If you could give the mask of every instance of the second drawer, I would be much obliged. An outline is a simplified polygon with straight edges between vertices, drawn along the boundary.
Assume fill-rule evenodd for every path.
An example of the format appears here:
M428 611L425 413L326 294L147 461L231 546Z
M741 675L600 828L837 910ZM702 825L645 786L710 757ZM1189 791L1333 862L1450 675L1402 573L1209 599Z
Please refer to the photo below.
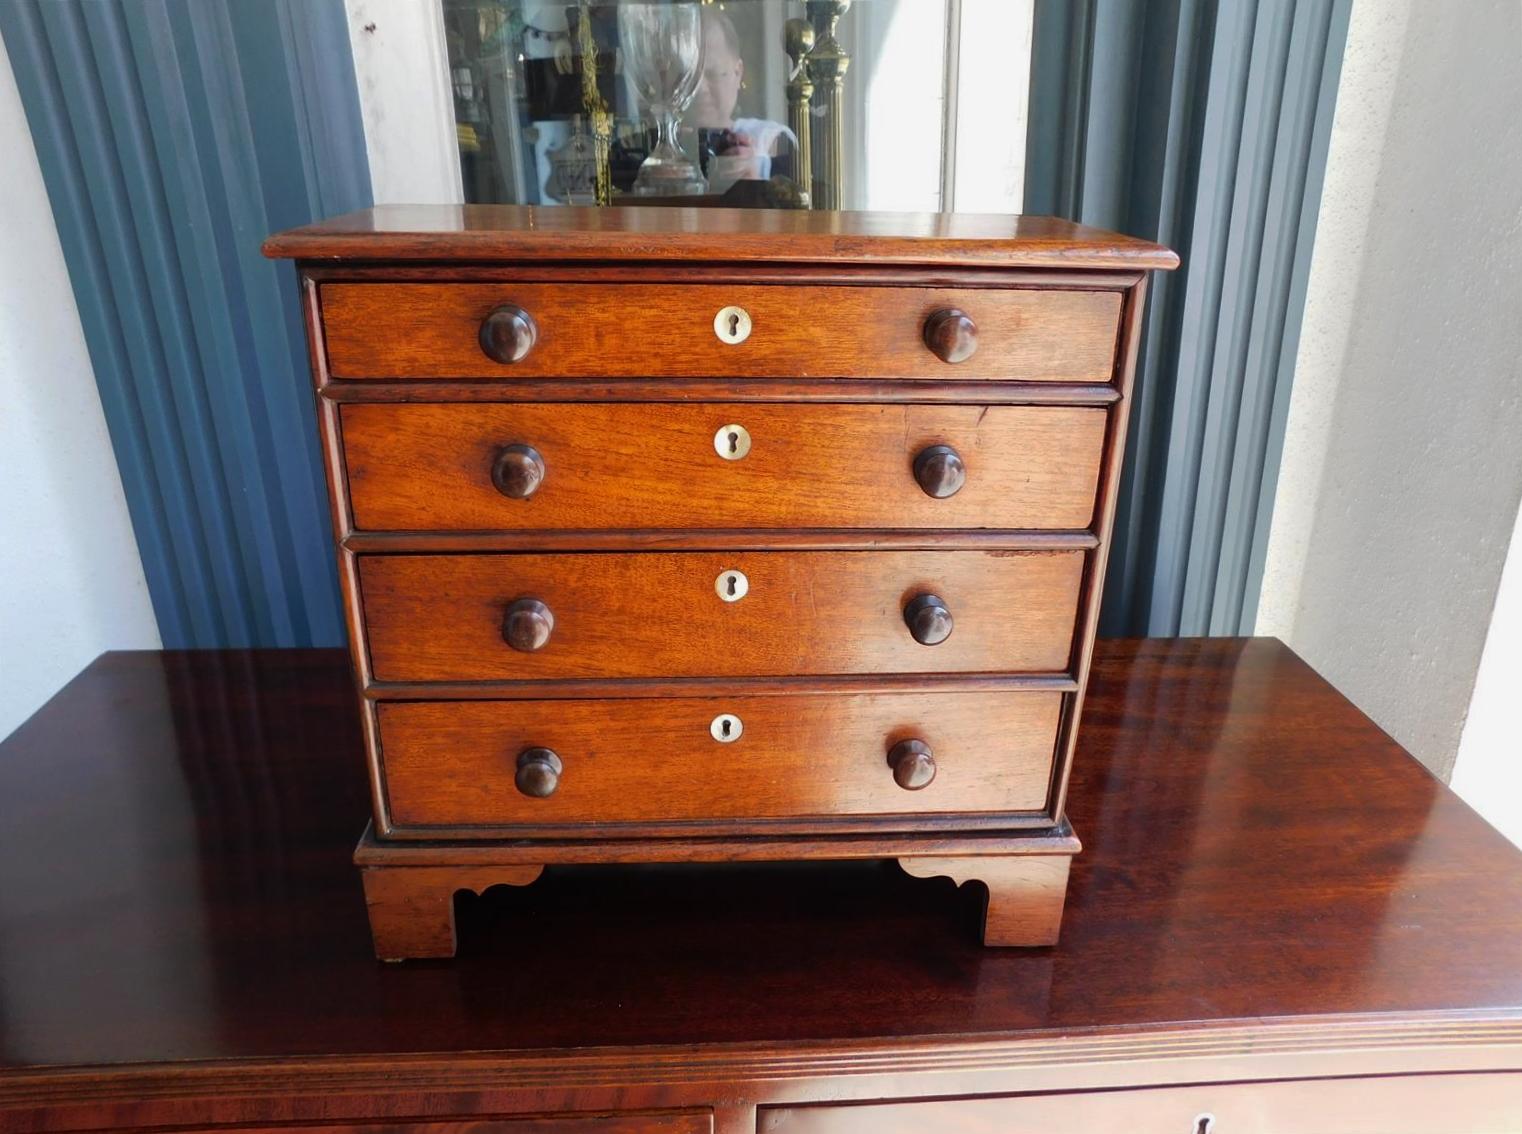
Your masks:
M880 673L1059 672L1068 669L1085 552L940 551L918 552L727 552L365 556L358 561L372 671L377 681L416 682L641 677L720 677ZM943 639L926 645L916 636Z
M355 526L360 530L493 530L873 528L903 529L972 528L1084 529L1092 523L1107 417L1103 407L748 404L348 404L341 408L343 447Z

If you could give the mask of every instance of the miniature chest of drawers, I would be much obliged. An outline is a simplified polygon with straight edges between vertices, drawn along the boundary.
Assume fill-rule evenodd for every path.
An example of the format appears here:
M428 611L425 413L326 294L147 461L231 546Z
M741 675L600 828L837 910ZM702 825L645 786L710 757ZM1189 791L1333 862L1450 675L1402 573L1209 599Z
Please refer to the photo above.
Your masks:
M896 857L909 873L986 885L985 943L1038 946L1056 941L1076 839L1063 810L1097 617L1148 272L1177 262L1159 246L1046 218L674 209L378 208L270 238L265 253L298 260L358 695L366 732L375 817L357 849L378 957L452 956L455 891L530 882L550 863Z

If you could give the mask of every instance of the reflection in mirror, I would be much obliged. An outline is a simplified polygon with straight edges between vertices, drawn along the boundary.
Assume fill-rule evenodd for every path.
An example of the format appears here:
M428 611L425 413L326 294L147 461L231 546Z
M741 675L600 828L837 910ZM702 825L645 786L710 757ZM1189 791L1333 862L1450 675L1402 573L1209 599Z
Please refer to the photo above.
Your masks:
M575 3L533 0L441 0L466 202L536 204L716 204L758 207L935 210L946 206L949 139L947 90L955 88L956 26L948 0L747 0Z

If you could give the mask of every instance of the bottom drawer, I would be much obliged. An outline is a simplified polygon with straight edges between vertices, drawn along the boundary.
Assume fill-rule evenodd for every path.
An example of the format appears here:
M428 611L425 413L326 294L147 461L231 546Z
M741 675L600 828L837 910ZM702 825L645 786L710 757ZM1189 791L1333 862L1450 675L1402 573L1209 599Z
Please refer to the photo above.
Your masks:
M943 814L950 812L1037 812L1045 807L1063 693L1045 691L868 694L861 693L601 700L381 703L378 707L379 735L390 814L396 827L483 827ZM906 790L898 779L930 782ZM900 742L921 741L928 755Z

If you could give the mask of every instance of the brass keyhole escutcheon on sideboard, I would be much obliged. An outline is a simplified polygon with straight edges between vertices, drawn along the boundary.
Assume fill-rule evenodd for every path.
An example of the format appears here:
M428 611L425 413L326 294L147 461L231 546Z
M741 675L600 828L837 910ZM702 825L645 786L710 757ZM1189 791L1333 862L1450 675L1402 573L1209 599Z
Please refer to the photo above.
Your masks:
M316 366L326 464L372 789L373 821L358 850L378 957L452 956L455 889L529 882L546 863L689 862L894 856L912 873L986 885L985 944L1038 946L1056 942L1075 837L1066 802L1100 594L1147 272L1177 264L1165 248L1048 218L694 209L479 208L391 209L273 237L266 250L297 259Z

